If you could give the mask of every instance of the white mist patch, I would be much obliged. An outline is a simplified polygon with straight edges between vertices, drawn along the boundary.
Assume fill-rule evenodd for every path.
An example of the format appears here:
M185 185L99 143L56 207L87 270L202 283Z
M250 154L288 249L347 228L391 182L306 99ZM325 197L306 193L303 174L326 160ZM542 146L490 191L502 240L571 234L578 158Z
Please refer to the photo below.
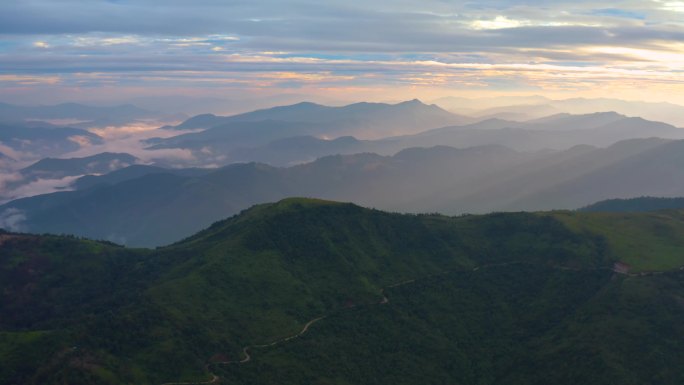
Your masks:
M0 227L7 230L17 232L25 231L24 222L26 221L26 217L25 213L21 210L16 208L8 208L0 213Z
M77 144L82 147L91 146L92 144L91 140L88 138L84 136L80 136L76 135L78 136L72 136L68 138L71 141Z
M64 155L63 158L86 157L105 152L128 153L138 158L144 163L151 163L161 161L167 163L180 163L179 167L196 160L191 151L184 149L163 149L153 150L147 149L148 145L143 141L153 138L166 138L182 134L176 130L159 128L159 122L148 123L138 122L132 125L88 129L89 131L103 138L103 144L83 146L78 150Z
M86 123L88 122L87 120L77 119L53 119L33 118L29 118L25 120L28 122L42 122L54 125L61 126L67 126Z
M61 191L70 191L74 189L70 185L77 179L84 175L78 175L76 176L69 176L59 179L41 179L22 185L11 191L4 191L0 196L5 202L16 199L51 193Z
M12 147L7 146L0 142L0 153L1 153L14 159L17 160L21 158L21 154L13 149Z
M118 159L113 159L115 160L110 161L107 166L109 171L113 171L130 166L131 164L132 163L122 161Z
M160 137L163 135L173 136L173 133L166 134L167 131L173 131L171 130L165 130L159 129L161 123L157 122L136 122L136 123L123 126L112 126L93 128L89 129L88 131L101 137L107 140L121 139L133 136L143 139L148 139L154 137ZM178 132L174 131L176 136Z
M7 195L8 184L21 181L23 178L22 174L11 172L4 173L0 173L0 198L1 198Z
M1 153L11 158L13 160L6 159L0 163L0 168L6 171L15 171L19 169L27 166L35 161L41 158L37 155L28 151L19 151L0 142L0 153ZM25 145L29 145L31 143L28 141L22 141Z

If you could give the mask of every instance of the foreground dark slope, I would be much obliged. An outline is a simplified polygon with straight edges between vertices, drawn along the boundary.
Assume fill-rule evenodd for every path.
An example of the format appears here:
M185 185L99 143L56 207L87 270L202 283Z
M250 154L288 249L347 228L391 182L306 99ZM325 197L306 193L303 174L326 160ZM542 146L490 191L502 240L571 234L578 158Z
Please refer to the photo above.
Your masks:
M107 244L60 237L0 234L0 361L0 384L154 384L209 380L229 384L299 384L303 383L356 384L448 383L479 384L568 383L681 383L684 352L676 342L684 336L681 321L684 317L682 277L676 268L684 263L681 257L665 260L662 275L618 276L609 270L614 260L621 260L619 239L590 214L501 214L455 218L390 214L347 204L290 198L275 204L256 206L238 216L219 222L183 242L155 251L126 249ZM653 242L666 244L680 256L684 248L678 236L684 229L681 213L656 217L630 216L618 230L643 223L641 248L653 249ZM219 362L244 359L244 346L270 343L298 333L312 320L316 320L301 337L269 347L247 349L252 358L243 364ZM629 256L634 270L647 269L636 256ZM669 237L659 231L670 226Z

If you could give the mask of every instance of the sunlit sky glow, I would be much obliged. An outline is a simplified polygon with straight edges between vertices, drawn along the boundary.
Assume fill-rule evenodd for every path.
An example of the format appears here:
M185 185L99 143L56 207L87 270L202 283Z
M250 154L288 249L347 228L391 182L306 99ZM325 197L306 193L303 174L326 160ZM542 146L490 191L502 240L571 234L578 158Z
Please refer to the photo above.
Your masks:
M476 1L422 0L320 1L258 0L165 0L5 0L0 3L0 101L49 102L121 99L139 95L252 96L292 93L348 100L399 100L417 97L429 100L447 95L478 96L509 94L541 94L553 97L614 97L684 103L684 1L651 0L531 1L480 0Z

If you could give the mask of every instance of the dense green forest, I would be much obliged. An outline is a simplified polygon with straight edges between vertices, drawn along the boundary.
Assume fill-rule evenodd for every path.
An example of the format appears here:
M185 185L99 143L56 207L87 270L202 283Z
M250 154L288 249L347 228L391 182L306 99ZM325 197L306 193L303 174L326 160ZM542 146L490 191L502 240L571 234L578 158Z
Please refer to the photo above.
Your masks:
M579 211L592 212L642 212L673 209L684 209L684 198L647 197L637 197L639 198L621 199L611 199L598 202L580 209Z
M480 216L400 215L339 203L307 199L287 199L274 204L258 205L171 246L155 249L128 249L109 243L60 236L0 233L0 384L152 384L211 381L228 384L578 384L683 384L684 347L678 343L684 336L684 215L678 211L637 214L553 213L503 213ZM628 263L628 274L612 272L614 262Z

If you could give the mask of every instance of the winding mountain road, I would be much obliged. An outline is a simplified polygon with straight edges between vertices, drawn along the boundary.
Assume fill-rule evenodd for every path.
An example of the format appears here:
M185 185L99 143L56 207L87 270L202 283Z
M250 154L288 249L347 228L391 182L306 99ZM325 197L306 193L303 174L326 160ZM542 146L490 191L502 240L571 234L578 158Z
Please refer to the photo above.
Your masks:
M202 382L171 382L160 385L189 385L214 384L218 382L220 377L209 371L209 365L219 365L244 364L251 361L250 349L271 347L303 336L310 328L313 324L326 318L327 314L308 321L298 333L292 335L266 344L246 345L242 350L244 357L243 359L209 363L205 365L205 368L213 378L211 380ZM389 303L389 298L385 295L385 290L413 283L419 280L429 279L459 271L464 272L468 270L456 269L450 269L426 276L403 281L383 287L380 291L382 298L376 305L383 305ZM609 267L601 267L586 269L573 268L564 266L553 266L549 265L548 267L559 270L571 271L594 270L609 270L613 271L617 274L621 274L630 277L640 277L663 274L666 271L658 271L635 273L621 273ZM534 265L533 263L522 261L511 261L509 262L487 264L474 267L471 271L475 272L484 269L496 267L501 267L518 264L525 264ZM684 265L678 269L684 271Z

